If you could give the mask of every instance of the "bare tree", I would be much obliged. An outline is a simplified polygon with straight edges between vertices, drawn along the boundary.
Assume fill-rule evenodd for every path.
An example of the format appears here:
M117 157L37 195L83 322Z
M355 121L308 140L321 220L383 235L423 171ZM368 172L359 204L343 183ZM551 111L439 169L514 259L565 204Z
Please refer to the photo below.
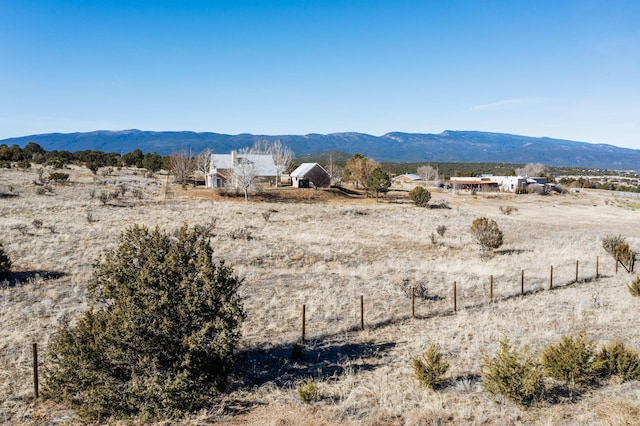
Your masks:
M190 150L180 150L182 151L175 152L170 155L168 159L168 165L169 171L174 177L175 182L182 184L185 184L189 178L194 173L196 161L195 158Z
M213 154L213 150L209 148L206 148L198 154L195 158L195 174L202 175L203 179L206 179L206 175L209 171L211 162L211 155Z
M255 152L251 149L245 148L238 151L237 162L234 166L234 175L236 187L240 188L244 191L245 201L248 200L248 194L249 190L254 184L255 179L258 175L258 168L255 162L251 161L250 156Z
M434 181L438 180L438 170L431 166L432 165L427 164L427 165L420 166L417 170L417 174L425 181Z
M330 155L328 162L325 167L325 169L328 173L330 177L330 185L341 185L342 182L343 170L341 167L337 165L333 159L333 156Z
M540 163L529 163L523 167L515 169L516 175L521 176L529 177L536 176L542 176L546 171L546 166Z
M282 175L290 165L293 157L293 151L279 140L274 141L262 140L256 142L251 150L255 154L266 154L272 156L276 170L276 187L278 187Z

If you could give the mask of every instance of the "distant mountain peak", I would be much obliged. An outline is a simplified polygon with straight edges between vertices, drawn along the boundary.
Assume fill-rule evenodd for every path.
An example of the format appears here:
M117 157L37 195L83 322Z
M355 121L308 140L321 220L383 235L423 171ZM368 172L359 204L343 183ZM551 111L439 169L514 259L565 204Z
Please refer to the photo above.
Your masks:
M164 156L186 148L196 153L208 147L219 153L252 146L258 140L279 140L298 156L329 151L339 151L353 154L357 152L380 161L409 162L485 162L542 163L548 165L633 170L640 171L640 151L603 144L593 144L556 139L545 137L541 138L493 132L446 130L438 134L406 133L396 131L377 136L355 132L344 132L327 134L285 135L256 135L247 133L232 135L207 132L177 131L147 131L136 129L119 130L97 130L92 132L63 134L57 133L36 135L0 140L0 144L25 146L28 142L36 142L47 150L59 150L76 151L92 149L108 152L127 153L139 148L144 152L156 152Z

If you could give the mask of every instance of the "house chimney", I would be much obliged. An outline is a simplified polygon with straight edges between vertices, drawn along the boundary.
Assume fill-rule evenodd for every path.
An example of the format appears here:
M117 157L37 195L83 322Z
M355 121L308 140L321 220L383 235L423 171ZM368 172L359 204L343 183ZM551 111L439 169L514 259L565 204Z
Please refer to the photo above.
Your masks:
M232 150L231 153L231 161L233 166L237 165L237 152L234 150Z

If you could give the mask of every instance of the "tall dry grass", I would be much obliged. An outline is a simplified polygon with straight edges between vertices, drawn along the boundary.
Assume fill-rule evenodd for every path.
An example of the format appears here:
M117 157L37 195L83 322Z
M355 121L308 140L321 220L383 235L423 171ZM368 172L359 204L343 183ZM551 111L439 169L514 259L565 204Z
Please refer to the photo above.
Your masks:
M431 201L445 200L450 209L420 209L399 195L378 203L298 191L295 202L240 201L212 196L207 190L166 186L165 176L149 177L132 170L115 170L112 175L95 177L87 169L72 168L70 183L52 185L53 192L39 195L35 171L0 170L0 191L11 186L16 196L0 198L0 216L4 246L14 262L15 277L0 288L0 423L60 423L74 421L73 413L47 402L32 400L31 342L40 344L42 365L46 365L46 342L62 317L77 318L87 307L85 291L93 263L103 250L114 246L123 228L135 223L172 230L184 223L214 223L212 242L217 257L231 264L244 279L242 293L248 315L239 352L240 366L228 393L210 411L194 414L184 422L245 424L292 419L323 424L439 424L443 423L622 424L640 410L637 382L622 385L613 383L584 395L574 403L550 404L524 412L513 406L495 404L484 395L478 375L483 355L495 351L503 335L516 345L528 344L534 352L563 336L585 330L591 338L603 342L619 339L640 350L636 302L625 290L631 275L614 271L614 264L601 247L602 236L622 233L634 248L640 248L637 210L595 192L544 197L507 195L477 196L434 193ZM421 388L412 371L410 360L434 342L439 345L451 365L449 386L438 393ZM477 216L494 218L504 233L505 242L492 259L482 260L467 231ZM321 399L311 407L303 407L295 390L307 377L318 381ZM294 363L288 355L301 333L301 306L305 304L307 320L303 362ZM105 206L97 198L99 191L113 191L123 184L144 192L141 199L130 190ZM426 297L416 300L416 319L411 318L410 287L426 289ZM360 295L364 300L365 330L360 331ZM458 311L453 314L452 285L456 281ZM554 265L554 291L548 291L550 265ZM440 224L447 227L443 237L430 238ZM494 301L489 300L489 276L494 275ZM518 208L510 215L501 214L501 204ZM525 296L520 296L521 271L525 274ZM579 261L579 278L575 281L575 260ZM594 280L598 255L600 279ZM43 227L32 225L37 218Z

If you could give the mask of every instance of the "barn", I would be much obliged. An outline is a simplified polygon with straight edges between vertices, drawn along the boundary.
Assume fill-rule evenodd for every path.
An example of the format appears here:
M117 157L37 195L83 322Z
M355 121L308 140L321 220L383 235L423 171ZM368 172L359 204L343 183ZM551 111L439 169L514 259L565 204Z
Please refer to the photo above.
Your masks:
M329 173L318 163L303 163L290 174L292 186L299 188L308 188L312 187L317 188L326 187L330 186L331 180Z

